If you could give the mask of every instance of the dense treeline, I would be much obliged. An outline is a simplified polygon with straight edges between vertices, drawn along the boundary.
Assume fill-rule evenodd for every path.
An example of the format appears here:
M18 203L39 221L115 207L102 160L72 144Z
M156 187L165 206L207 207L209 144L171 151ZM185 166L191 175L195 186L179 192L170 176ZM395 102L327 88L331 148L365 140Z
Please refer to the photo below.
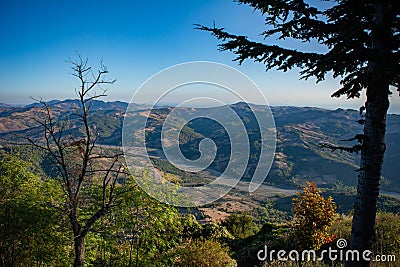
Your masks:
M181 255L187 255L188 250L193 249L191 244L203 249L213 248L208 253L207 261L212 262L214 266L226 266L226 262L233 262L226 248L218 239L230 238L230 234L223 228L217 225L201 225L191 216L180 214L176 208L158 202L151 198L134 183L133 179L129 179L133 189L124 196L117 208L98 221L86 240L86 266L166 266L170 265L185 266L188 259L182 259ZM31 166L15 156L7 155L0 160L0 237L1 241L0 250L0 266L70 266L73 261L73 235L68 227L68 223L64 208L60 204L65 195L56 179L39 177L30 170ZM90 205L84 208L83 217L93 209ZM214 265L219 261L221 265Z
M335 247L335 243L338 238L349 239L351 223L351 215L336 215L333 198L324 198L314 184L308 184L303 191L299 192L293 201L295 207L293 216L273 208L272 203L268 201L262 206L252 211L233 214L217 224L213 223L199 224L194 216L189 213L183 213L171 206L157 202L136 186L133 179L127 179L133 189L125 195L117 207L96 223L86 240L86 266L260 266L267 264L257 260L257 252L267 244L272 249L322 249L328 246ZM57 180L44 174L40 175L32 171L37 168L17 156L3 153L0 163L0 266L68 266L73 264L73 236L68 226L68 218L62 205L65 194ZM392 213L382 213L378 215L373 252L379 254L393 254L399 258L400 240L400 215ZM89 205L84 207L83 217L94 208ZM311 220L317 227L310 228Z

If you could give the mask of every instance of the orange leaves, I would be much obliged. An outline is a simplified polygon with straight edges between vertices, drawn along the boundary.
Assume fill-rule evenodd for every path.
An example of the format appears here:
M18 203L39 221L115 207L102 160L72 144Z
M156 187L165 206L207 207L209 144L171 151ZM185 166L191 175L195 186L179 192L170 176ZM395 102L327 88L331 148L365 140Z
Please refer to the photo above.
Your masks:
M294 205L295 227L295 233L300 245L305 249L312 249L317 250L324 244L329 242L334 238L328 233L329 227L333 224L336 214L336 206L332 197L324 198L321 194L321 190L318 190L315 183L308 182L301 193L300 191L293 200Z

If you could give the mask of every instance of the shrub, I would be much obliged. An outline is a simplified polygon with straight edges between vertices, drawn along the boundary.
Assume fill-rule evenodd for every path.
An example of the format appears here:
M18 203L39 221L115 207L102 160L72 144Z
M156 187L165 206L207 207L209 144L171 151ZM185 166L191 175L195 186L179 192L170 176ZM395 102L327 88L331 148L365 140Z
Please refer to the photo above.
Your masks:
M171 266L194 267L216 267L237 266L236 261L231 258L228 252L228 248L223 246L219 243L215 241L207 240L198 240L196 241L190 241L180 246L176 247L169 252L167 256L171 262Z
M304 191L297 193L297 196L293 199L294 207L295 232L300 249L311 249L318 250L322 245L332 241L333 237L329 232L329 228L334 222L336 215L336 206L332 197L327 197L326 199L321 195L321 191L317 189L316 184L307 182L306 186L304 187Z

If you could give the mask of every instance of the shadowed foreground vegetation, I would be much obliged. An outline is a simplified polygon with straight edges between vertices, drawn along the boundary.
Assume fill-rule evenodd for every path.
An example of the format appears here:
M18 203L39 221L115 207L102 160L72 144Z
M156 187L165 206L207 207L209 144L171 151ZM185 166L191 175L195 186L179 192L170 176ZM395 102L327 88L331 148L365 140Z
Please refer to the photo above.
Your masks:
M270 201L251 211L233 214L219 223L199 224L190 210L183 213L173 207L159 203L144 193L130 177L126 182L132 188L121 200L118 206L97 222L86 238L86 266L291 266L298 266L296 262L278 262L276 258L272 261L261 262L257 258L257 253L267 245L269 250L314 249L318 251L331 247L336 248L336 241L340 238L349 239L351 230L351 215L338 215L335 211L334 199L322 196L320 190L310 183L293 199L294 207L294 216L275 209ZM35 172L38 168L22 160L17 156L3 153L0 162L0 266L71 266L74 260L73 235L68 226L68 220L63 201L65 195L57 179ZM393 213L378 213L376 231L373 246L373 254L396 255L397 262L387 263L380 265L374 262L373 266L396 266L400 257L400 215ZM93 208L91 203L83 203L81 216L84 221ZM331 266L332 262L312 262L302 261L303 266Z

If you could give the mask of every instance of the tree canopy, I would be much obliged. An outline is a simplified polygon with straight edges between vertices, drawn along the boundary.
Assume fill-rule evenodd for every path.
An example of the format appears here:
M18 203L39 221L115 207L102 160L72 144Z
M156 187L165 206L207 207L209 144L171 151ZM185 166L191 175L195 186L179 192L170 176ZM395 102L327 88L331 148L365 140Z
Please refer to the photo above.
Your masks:
M382 60L380 54L384 53L387 60L380 72L389 81L392 86L399 88L400 72L400 34L400 3L396 1L389 1L388 8L383 8L382 12L386 13L381 23L388 27L380 27L372 21L379 19L375 11L377 1L335 1L330 8L322 9L300 0L285 1L281 0L271 1L260 1L240 0L239 3L246 4L261 12L264 17L267 28L261 35L265 38L274 37L280 40L293 39L309 43L314 40L328 49L327 53L315 52L306 52L271 44L252 41L246 36L228 33L224 28L212 27L197 25L200 30L210 31L214 36L224 41L219 46L222 51L229 50L237 55L235 60L241 63L247 59L265 64L267 70L275 68L282 71L286 71L296 67L300 68L301 78L316 77L317 82L323 81L328 73L332 72L334 78L340 77L342 87L333 94L334 98L345 94L348 98L360 97L360 91L368 87L368 62ZM374 52L379 48L373 45L372 36L373 30L385 44L385 51Z

